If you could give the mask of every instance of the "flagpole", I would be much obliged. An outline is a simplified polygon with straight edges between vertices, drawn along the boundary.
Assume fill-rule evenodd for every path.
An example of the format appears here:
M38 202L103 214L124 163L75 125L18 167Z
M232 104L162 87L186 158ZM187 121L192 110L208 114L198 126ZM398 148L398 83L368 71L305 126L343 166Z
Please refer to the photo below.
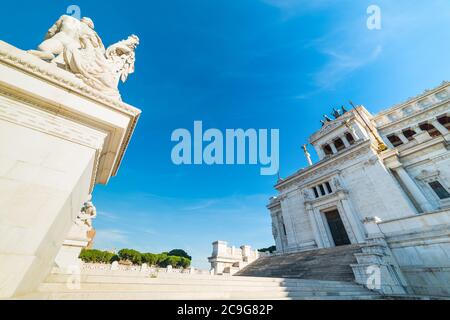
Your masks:
M378 144L378 151L381 152L385 151L388 149L386 145L380 139L376 133L375 135L375 133L371 127L367 122L366 120L361 114L357 108L351 100L350 103L350 104L356 112L361 119L362 117L362 119L364 123L376 140Z

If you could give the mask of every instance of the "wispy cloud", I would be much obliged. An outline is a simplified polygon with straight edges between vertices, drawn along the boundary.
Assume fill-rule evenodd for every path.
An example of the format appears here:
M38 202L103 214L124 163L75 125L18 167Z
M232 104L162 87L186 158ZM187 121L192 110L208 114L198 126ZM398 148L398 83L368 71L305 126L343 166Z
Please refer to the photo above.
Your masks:
M213 199L207 199L205 200L201 200L195 203L182 208L181 209L181 210L186 211L190 211L203 210L209 208L210 208L215 204L217 203L217 200Z
M98 214L98 216L104 219L111 220L118 220L119 218L119 216L115 214L108 212L103 211L99 211Z
M387 51L400 50L397 46L398 39L411 39L412 43L416 41L418 33L423 32L423 27L435 24L437 19L441 25L450 15L450 4L446 1L438 1L432 6L425 2L419 2L412 4L406 0L392 1L381 0L377 2L381 9L382 29L370 31L366 26L368 16L361 5L361 11L352 11L350 16L341 8L335 7L337 11L335 24L324 34L320 37L311 41L306 47L315 51L324 57L325 61L317 71L310 74L312 90L301 93L294 98L299 99L305 99L327 90L333 90L339 84L344 82L353 75L361 71L366 67L378 61ZM278 3L280 7L290 7L303 1L285 1L267 0L271 2ZM320 0L316 8L327 4L331 6L330 2Z
M123 230L115 229L98 229L95 239L95 247L107 250L110 250L114 248L121 248L130 244L129 233Z
M99 226L95 243L96 248L109 250L113 249L132 248L145 252L162 252L177 248L187 250L193 257L193 265L208 270L207 258L211 253L211 242L218 240L230 241L233 245L238 246L245 244L252 245L257 248L269 246L274 242L271 236L270 217L265 207L271 195L265 194L242 195L238 194L213 198L187 199L172 199L169 204L166 199L153 194L146 196L140 194L145 201L128 201L135 198L134 193L121 197L120 201L125 201L128 207L125 211L134 215L127 214L119 215L113 210L122 210L113 201L109 202L105 212L111 213L107 215L100 215L94 223ZM118 216L118 220L111 220L109 216Z
M306 99L312 96L328 90L333 90L339 84L345 81L354 74L363 69L367 66L377 61L381 56L387 41L387 36L391 31L384 30L380 31L369 31L366 26L366 21L367 17L364 11L353 20L343 18L337 20L335 25L321 36L308 42L305 46L305 50L312 50L316 53L318 57L322 57L323 63L319 64L316 70L309 74L311 90L301 93L294 98L296 99Z
M262 2L268 5L278 8L281 12L283 16L283 20L287 20L300 14L306 13L312 11L321 9L334 2L331 0L262 0Z
M329 62L313 76L314 82L317 87L322 90L330 89L334 88L335 85L343 80L354 72L376 60L381 54L383 49L382 45L378 45L373 48L366 49L364 53L360 52L357 54L350 54L344 51L336 51L332 49L326 50L323 52L328 58Z

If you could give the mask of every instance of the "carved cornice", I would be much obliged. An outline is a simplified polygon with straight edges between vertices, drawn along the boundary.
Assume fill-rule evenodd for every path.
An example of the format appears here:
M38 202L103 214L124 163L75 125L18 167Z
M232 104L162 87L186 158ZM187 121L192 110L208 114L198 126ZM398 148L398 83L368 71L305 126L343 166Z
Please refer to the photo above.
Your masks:
M0 90L0 119L36 130L41 132L67 140L98 150L102 150L107 133L99 130L95 130L75 122L53 114L27 105L25 101L10 100L7 93Z
M420 174L416 177L416 179L427 183L430 182L436 181L440 176L440 171L438 170L422 170Z
M375 121L376 120L391 113L404 108L405 107L417 101L419 101L440 91L444 89L450 85L450 81L443 81L439 86L433 89L428 89L426 90L422 93L414 97L409 98L408 100L402 103L394 105L386 110L380 112L376 115L374 117Z
M354 118L354 116L352 112L348 112L339 118L331 122L327 123L317 132L310 137L310 143L313 143L331 132L345 125L350 119Z
M0 89L0 119L12 123L22 126L85 146L96 150L95 161L90 186L91 193L94 188L102 151L104 146L105 140L108 134L100 130L95 130L83 125L56 115L50 112L44 107L38 108L27 100L13 96L6 92Z
M333 201L337 201L339 200L346 199L349 193L349 191L345 189L341 189L329 194L325 195L315 199L312 199L304 201L305 206L309 206L316 207L322 205L327 204Z
M84 96L106 105L120 111L130 115L134 117L138 116L141 112L140 110L121 101L109 98L98 91L88 86L82 81L72 74L64 70L55 68L50 64L41 60L40 59L9 45L4 42L0 41L0 62L4 63L36 76L40 77L48 81L55 83L59 86L66 88ZM7 52L3 47L9 47ZM16 51L17 54L12 54L11 51Z
M412 126L424 121L432 119L435 117L447 112L450 110L450 98L449 98L434 105L426 109L420 110L413 114L402 118L394 122L378 127L378 130L382 132L383 135L388 135L394 133Z
M340 168L339 166L343 163L356 158L361 155L366 153L370 150L371 144L371 140L364 140L355 144L341 153L337 154L330 158L325 159L318 163L313 166L309 167L290 176L280 183L276 185L276 189L280 191L285 188L291 185L297 181L302 180L302 185L305 185L311 182L311 180L317 179L322 176Z
M269 204L267 206L268 209L271 210L279 208L281 206L281 202L280 198L276 197L278 198L271 199Z

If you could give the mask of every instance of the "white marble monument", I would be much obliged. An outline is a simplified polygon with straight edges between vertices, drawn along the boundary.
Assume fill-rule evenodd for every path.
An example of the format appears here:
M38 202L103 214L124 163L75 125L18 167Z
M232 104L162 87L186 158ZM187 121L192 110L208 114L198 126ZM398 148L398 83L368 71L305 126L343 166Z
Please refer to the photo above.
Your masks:
M363 245L362 252L357 255L358 264L352 266L358 282L365 285L367 266L376 265L382 269L384 282L383 293L409 293L429 295L450 296L450 154L449 150L450 134L450 82L444 82L439 86L376 115L372 115L362 105L350 111L335 112L333 120L328 117L322 121L323 127L310 137L310 143L315 149L320 160L312 164L308 151L304 148L309 166L278 182L276 188L279 194L271 199L268 207L273 221L273 234L279 254L348 245Z
M134 35L105 49L100 38L95 32L92 20L85 18L81 21L63 15L48 32L44 41L37 50L26 52L0 40L0 271L0 298L15 297L34 291L55 265L64 266L76 264L79 252L91 239L86 234L93 229L91 220L95 217L95 208L89 200L96 184L106 184L118 171L140 115L140 110L121 101L117 87L119 80L125 81L128 75L134 71L135 50L139 40Z

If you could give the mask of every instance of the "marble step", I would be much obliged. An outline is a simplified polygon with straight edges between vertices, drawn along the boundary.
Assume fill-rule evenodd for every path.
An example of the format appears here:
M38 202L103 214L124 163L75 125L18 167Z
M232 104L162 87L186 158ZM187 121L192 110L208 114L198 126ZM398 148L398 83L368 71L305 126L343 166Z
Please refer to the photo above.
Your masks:
M79 276L80 283L113 283L124 284L128 283L147 284L165 284L182 285L195 284L219 286L226 286L243 285L252 286L256 285L263 286L276 286L291 287L295 286L304 287L349 288L360 287L356 284L351 282L327 281L306 280L294 279L264 278L255 277L251 278L245 277L220 277L200 278L187 276L181 277L175 277L159 276L156 278L138 276L132 277L128 275L112 275L107 273L101 274L83 274ZM65 274L53 274L46 278L46 283L67 283L77 277Z
M309 251L276 256L262 257L236 274L238 276L267 277L279 277L304 279L327 280L354 281L354 277L352 269L350 265L357 263L355 254L361 252L361 247L357 245L347 246L316 250Z
M256 292L252 293L244 292L224 292L220 291L204 292L125 292L97 291L93 292L89 291L83 291L79 292L68 292L38 293L20 298L23 299L42 300L275 300L279 299L292 300L368 300L381 299L381 297L376 295L364 295L360 294L354 295L308 295L301 293L291 293L281 292L277 293L269 292Z
M213 291L230 292L278 292L301 293L316 295L344 295L367 294L372 294L371 292L361 287L335 287L331 288L321 287L300 287L260 286L256 285L252 286L241 286L243 285L227 286L206 285L199 284L195 285L163 284L128 284L106 283L81 283L79 291L89 291L93 292L99 290L103 291L140 292L209 292ZM70 291L66 283L44 283L39 287L39 292L61 292Z

